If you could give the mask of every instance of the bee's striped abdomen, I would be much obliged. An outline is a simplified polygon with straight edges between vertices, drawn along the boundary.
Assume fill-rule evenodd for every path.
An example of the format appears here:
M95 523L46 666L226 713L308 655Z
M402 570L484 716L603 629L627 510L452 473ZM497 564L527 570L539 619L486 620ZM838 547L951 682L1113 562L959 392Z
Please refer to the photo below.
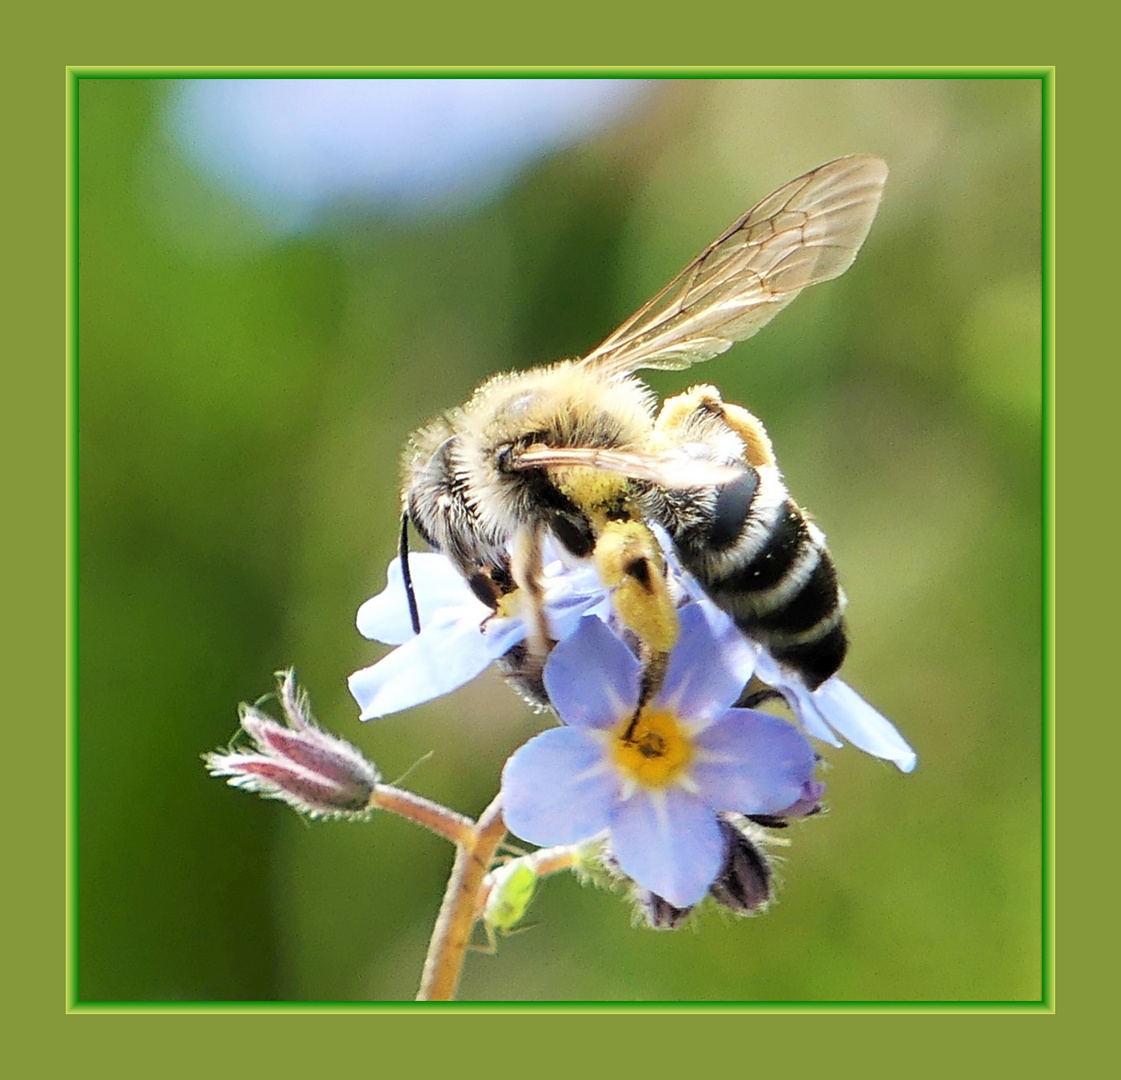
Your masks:
M839 670L847 648L843 622L844 597L822 533L787 495L776 470L761 467L753 496L745 506L734 537L719 546L710 542L694 516L690 529L673 537L683 564L701 583L714 602L731 615L747 636L765 646L774 658L796 671L812 689ZM728 519L710 511L710 531L728 534Z
M798 672L812 689L839 670L848 646L843 623L844 596L838 584L835 567L821 533L792 501L787 500L772 535L756 556L727 577L710 582L709 590L715 601L731 613L744 633L766 646L772 656Z
M743 407L724 402L715 386L699 385L665 402L654 427L658 438L701 460L740 467L742 475L719 487L678 490L659 488L648 492L644 511L668 531L684 567L695 577L716 604L731 615L745 635L765 646L773 657L798 674L813 689L839 670L847 648L843 622L844 597L823 535L787 493L763 424Z

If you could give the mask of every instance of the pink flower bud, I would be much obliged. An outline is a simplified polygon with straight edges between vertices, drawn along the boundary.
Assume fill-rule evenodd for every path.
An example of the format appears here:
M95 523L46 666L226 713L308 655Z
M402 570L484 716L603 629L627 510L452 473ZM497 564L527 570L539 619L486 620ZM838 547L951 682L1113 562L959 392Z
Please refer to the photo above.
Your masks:
M298 811L313 817L360 818L369 814L371 797L380 780L379 772L354 746L323 731L312 719L306 696L297 688L292 671L281 672L279 699L288 724L279 723L250 705L241 705L241 726L255 744L252 751L214 752L203 756L211 775L228 777L228 784L286 802Z

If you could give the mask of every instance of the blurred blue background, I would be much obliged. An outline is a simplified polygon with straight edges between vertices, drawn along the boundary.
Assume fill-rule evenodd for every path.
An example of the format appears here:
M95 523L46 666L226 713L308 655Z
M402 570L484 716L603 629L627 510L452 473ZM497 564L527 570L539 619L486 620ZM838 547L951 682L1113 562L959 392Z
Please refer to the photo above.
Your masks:
M491 676L421 710L360 726L344 679L380 654L352 626L358 604L382 587L398 521L397 456L411 429L465 397L487 373L585 353L755 200L806 169L848 152L880 153L893 169L883 207L856 265L840 280L810 291L757 337L692 373L652 373L650 383L667 395L703 377L765 420L794 494L826 530L849 595L852 647L845 677L896 723L920 755L911 777L852 749L825 750L828 814L788 830L778 901L767 915L738 923L709 913L695 929L662 935L635 928L622 900L563 878L548 881L532 912L533 929L504 941L497 956L469 956L463 998L527 1000L1009 1000L1041 996L1041 88L1038 80L164 80L82 78L78 94L78 995L81 1000L412 999L453 852L447 845L388 815L367 824L315 824L207 778L198 756L233 735L237 703L273 689L272 671L294 663L323 724L361 747L391 779L434 751L408 778L413 789L474 815L492 798L504 758L543 724Z

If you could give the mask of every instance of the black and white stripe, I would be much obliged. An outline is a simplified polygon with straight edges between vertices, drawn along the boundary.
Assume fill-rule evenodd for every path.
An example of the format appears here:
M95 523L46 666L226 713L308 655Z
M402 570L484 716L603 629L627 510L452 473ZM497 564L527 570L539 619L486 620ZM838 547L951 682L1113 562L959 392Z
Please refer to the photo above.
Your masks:
M814 689L839 669L847 648L843 619L845 599L822 533L790 498L775 466L745 467L746 474L755 480L753 496L744 502L737 529L731 529L727 513L721 514L715 491L704 500L694 499L685 515L682 504L669 493L659 518L673 539L683 564L700 582L715 603L730 614L746 635L764 645L775 658L794 670Z

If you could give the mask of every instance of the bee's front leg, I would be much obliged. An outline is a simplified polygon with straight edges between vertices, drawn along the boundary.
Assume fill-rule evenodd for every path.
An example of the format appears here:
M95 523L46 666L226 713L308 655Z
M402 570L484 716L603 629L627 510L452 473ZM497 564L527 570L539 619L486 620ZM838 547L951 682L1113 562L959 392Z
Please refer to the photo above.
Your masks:
M510 572L517 590L520 603L529 608L523 612L527 628L527 645L531 656L543 658L550 652L551 642L546 614L542 581L543 575L542 533L540 527L534 524L522 525L515 534L511 547Z

